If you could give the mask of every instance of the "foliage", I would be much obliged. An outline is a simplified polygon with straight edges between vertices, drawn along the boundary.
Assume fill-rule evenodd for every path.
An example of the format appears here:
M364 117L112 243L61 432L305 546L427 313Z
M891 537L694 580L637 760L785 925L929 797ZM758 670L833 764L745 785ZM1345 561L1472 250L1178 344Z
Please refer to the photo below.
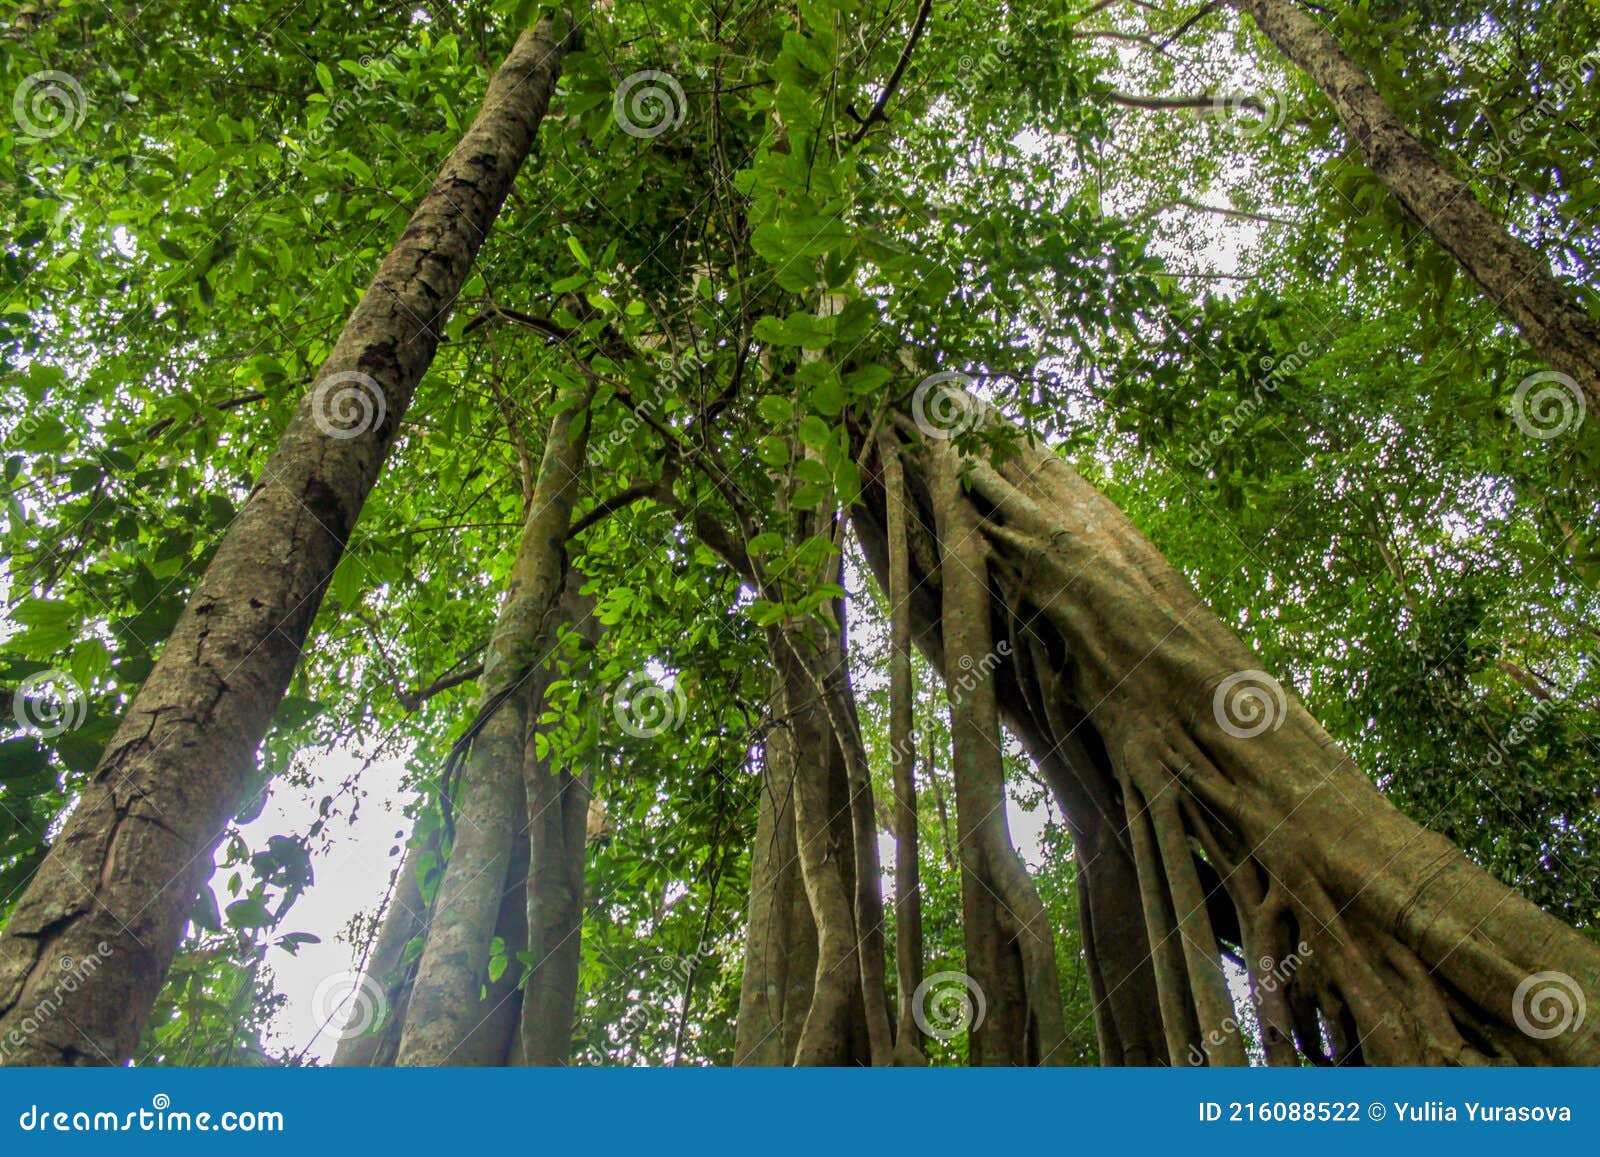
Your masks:
M590 666L553 690L543 742L565 762L590 768L613 830L590 849L578 1055L618 1064L729 1060L762 743L771 720L763 626L827 612L839 545L829 533L795 533L793 513L845 511L859 495L863 437L932 370L962 371L1099 481L1405 809L1571 923L1600 925L1594 644L1600 525L1591 497L1600 419L1549 441L1527 437L1508 413L1512 387L1537 365L1469 284L1360 166L1327 107L1235 18L1083 1L936 5L880 120L871 114L910 34L916 5L810 0L789 7L653 2L589 14L536 151L487 245L329 590L294 685L261 752L253 819L274 782L316 783L319 751L407 755L421 840L441 826L439 768L470 715L471 681L418 702L415 692L470 664L489 635L548 417L583 389L595 388L584 510L640 480L673 490L598 520L570 545L605 628ZM70 73L83 102L63 132L0 134L0 359L4 396L5 690L54 671L81 697L82 724L54 735L9 729L0 745L0 922L43 854L373 268L481 99L486 75L530 11L522 4L209 5L156 0L127 24L111 7L63 2L7 48L5 92L45 69ZM1575 285L1595 286L1594 61L1594 10L1562 0L1496 0L1488 5L1370 3L1343 8L1336 30L1404 117ZM142 1050L151 1063L265 1063L269 948L362 791L330 784L314 824L252 848L234 834L219 859L222 913L203 898ZM959 966L959 890L933 785L946 772L931 673L923 668L923 862L930 970ZM1079 974L1071 842L1049 822L1034 865L1057 935L1077 1062L1095 1058L1088 994ZM642 740L615 727L617 684L645 670L680 698L674 728ZM1185 116L1128 106L1119 93L1224 93L1246 75L1270 113ZM675 78L664 132L628 133L617 86L646 68ZM885 744L886 694L870 675L883 639L877 618L853 632L869 751ZM693 532L696 512L740 529L769 582L759 593ZM874 606L864 576L846 568L851 606ZM1049 806L1015 759L1013 793Z

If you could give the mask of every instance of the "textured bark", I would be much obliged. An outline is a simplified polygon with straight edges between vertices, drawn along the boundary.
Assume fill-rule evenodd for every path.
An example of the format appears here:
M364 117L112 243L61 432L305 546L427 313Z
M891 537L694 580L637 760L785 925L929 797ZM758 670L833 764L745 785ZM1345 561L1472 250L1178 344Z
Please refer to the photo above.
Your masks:
M1461 267L1550 367L1571 377L1582 390L1590 408L1600 406L1600 321L1588 312L1573 289L1556 279L1544 257L1506 230L1469 187L1412 135L1374 86L1369 76L1345 53L1337 38L1308 13L1288 0L1230 0L1234 8L1249 16L1290 61L1307 73L1331 103L1371 169L1405 209Z
M818 931L818 950L810 1003L805 1012L794 1061L798 1065L838 1065L846 1062L850 1051L852 1014L860 979L852 889L841 864L842 854L853 846L853 834L841 843L831 819L836 815L830 795L830 759L817 757L832 746L832 735L814 681L776 628L769 630L771 656L783 684L782 713L793 721L803 718L812 737L802 744L797 733L795 743L794 803L798 858L804 890Z
M1083 715L1059 689L1058 660L1045 653L1039 638L1022 631L1020 620L996 611L996 631L1007 631L1013 660L995 669L1004 723L1022 739L1060 805L1073 840L1084 951L1095 1005L1095 1023L1102 1065L1154 1065L1167 1063L1168 1053L1131 840L1123 810L1121 789L1097 734L1081 726ZM930 504L912 504L908 517L911 616L914 639L938 669L944 670L937 540ZM877 575L889 574L887 494L880 507L858 508L853 517L864 549ZM950 848L944 796L935 778L933 786Z
M862 989L852 902L855 891L853 792L845 760L816 683L775 626L767 632L773 664L773 726L765 737L763 785L752 866L743 982L734 1058L737 1065L848 1065L872 1063L870 1039ZM697 519L697 532L727 558L742 558L724 532Z
M817 632L786 627L782 635L792 654L810 675L844 768L849 788L848 814L851 833L851 858L854 868L853 923L862 1008L872 1065L885 1066L893 1064L894 1048L887 1002L883 928L884 920L875 810L868 763L848 671L843 602L835 606L838 628L817 639Z
M450 1058L452 1066L497 1066L564 1062L569 1051L581 942L575 932L581 928L583 872L586 838L583 813L572 799L563 815L562 851L556 861L568 866L551 890L572 889L568 925L575 933L555 941L552 970L570 977L565 1004L546 995L525 1006L524 969L516 955L533 944L528 923L530 892L541 897L545 891L532 874L530 844L541 837L539 827L525 814L513 832L505 881L502 887L493 936L502 942L509 964L497 980L485 980L479 1014ZM410 942L428 934L432 908L424 903L414 870L414 848L400 871L364 975L381 990L386 1014L372 1033L340 1041L332 1063L337 1066L381 1067L395 1063L419 961L403 962ZM578 593L580 577L570 569L561 604L561 622L572 625L592 645L598 634L591 598ZM521 1032L526 1020L540 1026L546 1040L562 1041L557 1060L528 1060ZM532 758L547 671L540 671L528 684L526 758ZM551 987L536 968L527 989L547 994ZM571 796L582 790L586 810L588 785L579 783Z
M1541 1040L1517 1028L1519 986L1538 973L1561 973L1591 1007L1600 995L1600 949L1472 864L1447 841L1403 816L1287 692L1260 730L1225 726L1226 679L1260 669L1260 661L1202 603L1189 585L1113 504L1045 448L1019 444L1019 454L998 468L978 459L963 461L995 591L994 614L1049 659L1051 679L1039 680L1033 664L1008 664L1000 683L1033 704L1031 716L1050 706L1084 740L1106 753L1120 783L1175 806L1124 809L1141 820L1135 850L1147 909L1169 912L1157 948L1197 912L1188 871L1200 879L1212 932L1267 947L1277 965L1294 957L1295 970L1268 1014L1279 1027L1288 1015L1300 1055L1318 1063L1597 1063L1600 1037L1591 1023ZM947 443L922 442L901 452L924 524L939 462L958 453ZM1168 1027L1177 1042L1220 1032L1213 1003L1185 979L1184 1004ZM918 567L912 573L919 641L942 650L938 577ZM871 483L858 522L875 568L882 559L882 489ZM1177 953L1168 975L1214 951L1196 922L1200 953ZM1071 818L1076 831L1116 822L1080 808ZM1210 901L1227 897L1238 927L1230 929ZM1035 727L1017 731L1029 747L1050 736ZM925 541L913 555L919 561L938 548ZM1056 753L1034 749L1042 764Z
M529 723L522 774L528 807L529 869L524 887L518 889L517 901L522 907L525 944L533 960L522 991L518 1064L547 1066L564 1065L569 1061L579 980L584 909L588 811L593 789L589 772L553 767L536 753L537 712ZM562 615L592 647L600 628L593 616L594 600L578 592L577 572L571 572Z
M988 568L977 513L963 496L958 460L952 455L937 460L932 482L940 549L941 612L963 886L964 933L968 948L968 972L987 998L988 1017L972 1031L972 1062L979 1064L1063 1064L1064 1024L1053 936L1041 901L1011 841L1005 809L1004 762L993 669L1003 657L994 646Z
M524 897L529 871L529 839L526 830L516 830L513 835L506 876L502 885L493 936L503 944L507 964L497 979L484 978L483 993L478 1005L479 1013L459 1045L451 1054L449 1064L459 1067L494 1067L520 1063L518 1028L522 1015L524 994L520 984L522 972L515 954L529 941Z
M211 853L251 785L255 751L285 690L329 579L437 343L454 299L531 145L550 98L565 49L544 23L521 37L491 81L485 103L365 292L192 596L158 661L109 744L82 798L0 935L0 1036L16 1031L24 1038L7 1059L19 1064L112 1064L128 1058L167 972L195 897L211 871ZM374 382L382 394L383 419L354 437L326 433L329 405L343 417L338 389L349 389L352 373ZM62 961L97 955L111 962L42 1020L33 1014L53 994Z
M815 975L817 932L799 870L793 794L797 755L795 728L791 720L781 719L766 734L746 926L746 943L734 1059L736 1066L784 1066L794 1061ZM775 674L772 701L781 717L782 687Z
M1061 807L1073 841L1081 931L1096 1015L1095 1020L1101 1064L1142 1066L1166 1063L1168 1055L1155 984L1155 974L1139 891L1138 875L1120 789L1108 758L1091 729L1081 727L1082 713L1065 714L1054 663L1035 639L1008 618L1013 664L997 670L1005 722L1024 742Z
M588 412L568 407L552 420L532 501L479 684L478 729L460 765L461 805L410 1003L396 1063L411 1066L452 1064L457 1050L489 1011L480 997L506 887L514 837L529 814L523 771L529 716L549 676L546 661L557 632L561 595L566 575L565 539L578 493L587 440Z
M896 966L898 997L895 1055L899 1065L926 1063L922 1030L917 1023L915 995L923 976L925 957L920 893L919 822L915 777L916 755L911 650L909 545L903 471L891 439L880 439L884 479L888 567L886 588L890 611L891 635L889 728L894 796L893 834L895 841Z

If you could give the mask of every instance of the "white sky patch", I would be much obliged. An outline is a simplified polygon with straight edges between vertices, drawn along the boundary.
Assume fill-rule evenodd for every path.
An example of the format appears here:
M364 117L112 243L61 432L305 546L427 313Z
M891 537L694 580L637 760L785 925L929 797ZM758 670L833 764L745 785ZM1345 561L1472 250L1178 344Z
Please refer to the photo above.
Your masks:
M301 946L297 956L275 947L266 954L277 991L287 998L267 1042L269 1049L305 1050L307 1060L330 1061L343 1015L325 1027L316 1008L318 989L337 975L354 973L364 946L347 944L340 936L355 914L377 910L388 890L390 875L400 860L389 851L409 839L411 823L401 812L413 796L402 788L406 758L402 755L378 761L360 775L364 799L355 823L336 818L330 825L331 838L325 851L314 847L312 861L316 881L299 899L273 934L274 938L296 931L313 933L322 943ZM365 760L348 751L334 751L316 760L316 784L300 790L278 780L261 815L241 831L252 850L264 847L269 836L305 833L316 820L318 800L360 769ZM223 907L228 901L225 873L219 872L211 882Z

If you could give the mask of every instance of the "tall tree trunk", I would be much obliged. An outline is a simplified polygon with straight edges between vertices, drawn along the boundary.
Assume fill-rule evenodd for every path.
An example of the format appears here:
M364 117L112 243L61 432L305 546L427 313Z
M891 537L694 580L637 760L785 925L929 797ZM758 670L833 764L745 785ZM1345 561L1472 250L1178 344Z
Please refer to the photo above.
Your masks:
M1542 984L1564 989L1569 1002L1600 1000L1600 948L1493 879L1444 839L1401 814L1222 622L1121 512L1060 459L1017 434L1018 454L998 467L978 458L961 460L989 568L997 630L1027 637L1049 661L1050 681L1039 680L1037 666L1005 662L999 684L1013 718L1051 710L1107 756L1124 794L1134 787L1147 807L1123 807L1146 826L1134 842L1145 909L1163 911L1179 950L1167 978L1184 977L1183 1008L1164 1010L1172 1063L1226 1061L1239 1012L1218 1024L1213 962L1219 939L1258 946L1262 958L1247 960L1255 995L1276 989L1257 1018L1280 1028L1290 1019L1300 1055L1315 1062L1404 1064L1500 1062L1590 1064L1600 1061L1600 1034L1591 1023L1549 1036L1522 1031ZM918 639L936 658L945 648L938 576L923 563L939 554L923 531L912 574ZM958 452L948 442L922 441L901 451L918 512L911 525L931 525L934 478ZM858 525L875 569L886 559L881 485L870 479ZM1056 754L1035 745L1052 737L1035 726L1017 731L1043 765ZM1120 825L1115 815L1085 814L1078 806L1074 830Z
M770 651L783 685L782 713L792 720L804 719L815 738L805 743L795 740L794 806L800 875L817 930L818 950L810 1001L801 1027L794 1063L801 1065L840 1065L849 1058L854 1007L860 990L859 952L852 891L853 877L843 870L855 841L850 831L840 841L832 790L834 760L828 757L835 742L815 682L778 628L769 629ZM849 816L848 801L842 813Z
M321 597L423 373L432 361L448 312L534 140L553 91L567 44L546 21L522 35L492 79L482 108L361 299L236 520L224 537L153 670L129 708L72 815L0 935L0 1036L28 1023L35 1028L7 1058L19 1064L112 1064L129 1057L173 958L195 898L211 871L211 853L249 789L255 754L294 670ZM99 955L113 962L74 993L56 993L59 961ZM33 1016L41 1001L61 999L55 1014L41 1021Z
M566 574L566 538L580 484L589 426L588 410L567 406L552 421L530 509L480 681L480 704L460 764L461 806L403 1030L397 1063L403 1065L445 1065L488 1011L478 995L485 982L492 941L506 889L513 838L529 814L523 772L530 708L542 702L548 654L559 626L557 611Z
M794 805L796 764L807 738L799 731L802 721L784 717L781 679L774 673L772 698L774 721L764 737L756 836L752 851L744 962L734 1056L736 1066L784 1066L794 1061L815 974L817 931L799 871Z
M459 1046L452 1051L449 1064L459 1067L502 1067L520 1062L518 1028L522 1017L524 992L521 984L522 972L516 955L528 941L525 894L530 868L529 835L525 827L513 831L506 875L502 884L491 943L500 941L505 957L503 969L496 978L485 972L482 995L478 1002L479 1012ZM536 708L530 706L529 716L536 714Z
M544 838L540 825L526 815L514 831L493 936L503 944L507 963L499 978L485 980L480 1014L449 1062L462 1067L564 1063L570 1048L581 929L587 782L578 782L571 805L563 813L559 878L552 875L547 864L537 883L530 863L536 854L530 845ZM366 983L375 986L385 1015L368 1034L340 1040L332 1063L336 1066L382 1067L394 1064L418 967L417 958L405 963L406 949L415 939L427 937L432 907L424 903L414 866L417 849L410 849L401 868L365 971ZM556 895L572 933L550 941L554 950L543 954L529 932L530 894L540 897ZM570 624L592 645L599 635L591 597L578 593L579 575L570 569L561 602L560 623ZM548 956L549 970L570 977L565 1003L542 996L525 1005L525 992L545 991L550 986L537 966L530 977L517 955L531 947L540 957ZM529 681L526 759L533 759L544 687L551 672L543 669ZM552 1047L557 1059L529 1060L522 1035L528 1022L541 1026L542 1039L566 1042ZM561 783L574 779L563 772Z
M530 720L524 756L523 780L528 807L529 872L516 900L523 907L526 949L533 955L522 994L518 1064L546 1066L565 1065L570 1058L580 967L584 908L588 810L592 796L592 772L554 767L537 753L537 711ZM593 617L594 600L578 591L579 573L572 571L563 598L563 616L591 646L598 640L599 624Z
M1376 89L1368 75L1344 51L1337 38L1313 16L1289 0L1229 0L1238 11L1248 15L1291 62L1308 74L1334 107L1371 169L1415 220L1460 265L1551 368L1572 377L1591 406L1600 411L1600 322L1586 310L1575 292L1552 275L1548 262L1527 244L1511 235L1477 198L1467 183L1453 174L1406 127Z
M766 736L756 845L753 849L743 985L735 1046L735 1065L844 1065L869 1063L871 1053L856 945L853 789L845 761L814 678L775 626L767 632L773 663L773 726Z
M838 753L844 765L849 789L848 813L851 826L851 860L854 869L853 922L860 986L860 1006L868 1036L871 1063L879 1067L893 1064L894 1049L886 994L881 873L870 772L848 669L844 603L838 599L835 608L837 627L825 630L784 628L783 636L793 655L811 676L814 692L819 698Z

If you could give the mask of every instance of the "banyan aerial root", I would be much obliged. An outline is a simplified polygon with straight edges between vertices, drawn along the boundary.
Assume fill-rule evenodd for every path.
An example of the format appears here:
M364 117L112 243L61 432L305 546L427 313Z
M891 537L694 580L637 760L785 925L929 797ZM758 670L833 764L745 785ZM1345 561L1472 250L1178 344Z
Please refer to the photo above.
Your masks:
M1600 1038L1591 1025L1555 1035L1525 1032L1539 977L1559 978L1572 999L1591 1006L1600 995L1600 948L1479 869L1448 841L1401 814L1112 502L1052 452L1013 429L1015 452L999 465L904 422L896 425L911 511L912 609L918 643L948 675L964 652L965 624L951 620L949 546L940 539L950 524L974 527L972 556L987 567L989 628L1011 644L994 671L1003 717L1049 779L1075 833L1136 866L1137 903L1107 904L1085 925L1086 957L1120 962L1116 986L1159 1015L1159 1026L1118 1012L1101 977L1101 1043L1173 1064L1243 1064L1242 1026L1254 1022L1270 1063L1392 1064L1597 1063ZM889 564L882 476L870 481L855 521L868 557L880 576ZM969 396L980 427L1005 421ZM1242 1003L1228 977L1228 962L1248 979Z

